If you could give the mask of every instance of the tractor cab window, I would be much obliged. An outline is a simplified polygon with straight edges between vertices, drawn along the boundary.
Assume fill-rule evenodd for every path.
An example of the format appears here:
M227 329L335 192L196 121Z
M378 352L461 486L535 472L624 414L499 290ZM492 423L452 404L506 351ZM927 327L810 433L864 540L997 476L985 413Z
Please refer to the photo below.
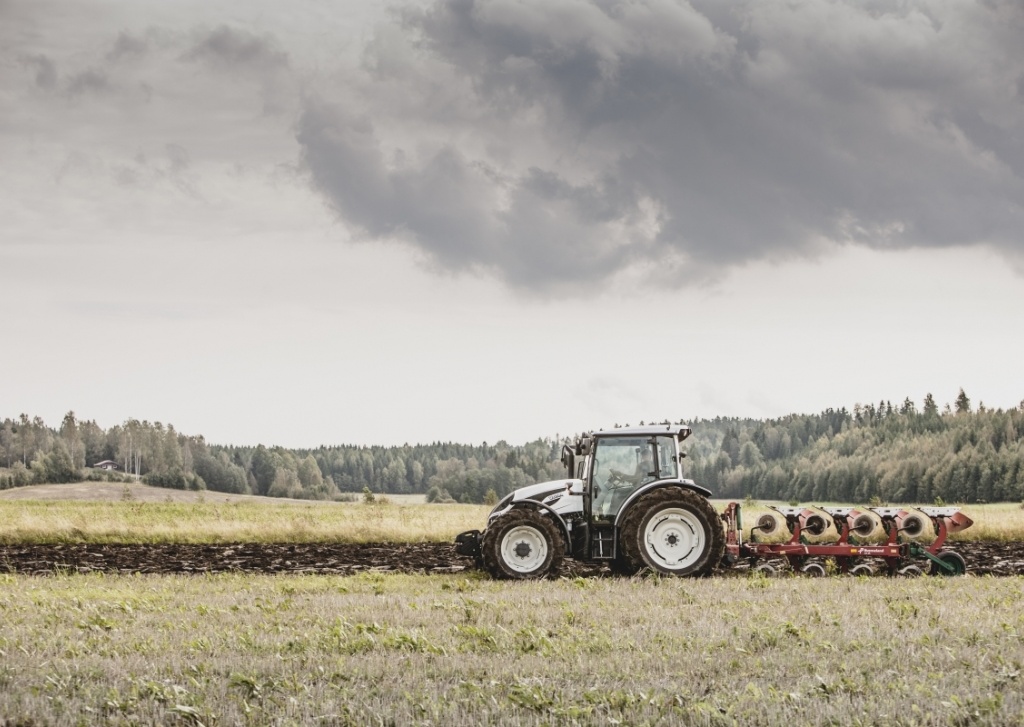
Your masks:
M602 437L597 440L593 457L592 485L591 490L593 517L597 520L614 520L623 502L639 487L655 480L677 477L678 468L675 439L671 437Z
M676 440L672 437L660 436L656 438L658 470L658 479L674 479L679 477L679 462L676 450Z

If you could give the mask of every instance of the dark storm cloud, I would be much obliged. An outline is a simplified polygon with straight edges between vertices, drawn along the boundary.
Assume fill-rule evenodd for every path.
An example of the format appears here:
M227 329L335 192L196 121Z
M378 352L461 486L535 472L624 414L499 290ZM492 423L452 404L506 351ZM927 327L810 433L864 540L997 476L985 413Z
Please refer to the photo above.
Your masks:
M637 259L683 278L713 276L731 265L803 254L827 240L887 248L987 244L1012 252L1024 252L1024 51L1024 11L1016 4L763 2L723 5L713 2L538 0L439 0L424 10L404 13L399 33L387 28L368 49L366 68L370 83L340 111L320 101L308 101L298 137L315 184L342 217L372 237L403 237L447 268L486 267L517 285L543 287L564 276L580 281L599 279Z
M419 242L434 260L450 270L481 269L496 271L514 283L522 285L555 283L559 278L570 281L577 275L607 275L634 244L627 237L619 242L619 250L587 259L588 238L601 222L632 214L631 205L622 202L630 197L616 183L574 186L550 172L532 168L519 178L508 178L483 164L470 161L450 144L423 158L387 158L368 119L353 116L338 107L311 102L301 119L298 135L307 169L340 216L372 237L397 237Z

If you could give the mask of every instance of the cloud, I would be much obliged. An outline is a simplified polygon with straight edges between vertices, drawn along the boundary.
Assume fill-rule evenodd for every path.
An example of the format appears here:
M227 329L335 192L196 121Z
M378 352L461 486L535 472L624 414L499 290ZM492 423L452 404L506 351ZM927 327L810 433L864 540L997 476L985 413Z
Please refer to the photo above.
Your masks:
M484 270L517 287L541 289L594 285L631 270L670 285L708 279L750 262L813 255L834 244L855 244L887 249L984 244L1018 257L1024 247L1024 56L1024 11L1015 3L961 4L758 0L725 6L710 2L583 0L438 0L421 9L407 9L368 44L360 80L307 96L297 135L312 183L340 217L372 239L401 239L447 270Z
M37 54L35 55L24 55L20 60L23 65L35 69L35 75L34 79L36 86L45 90L51 90L55 88L58 78L55 64L49 57L43 54Z
M197 38L188 50L182 56L183 60L205 62L219 68L245 68L263 71L288 67L288 55L279 48L275 39L271 35L258 36L244 30L222 25L212 30L199 32Z
M67 92L71 97L90 94L100 94L105 93L110 90L111 85L110 81L105 72L95 69L88 69L75 74L68 79Z
M122 31L118 35L111 49L106 56L107 60L116 61L127 58L132 59L138 58L144 56L150 49L148 39L136 36L126 32Z

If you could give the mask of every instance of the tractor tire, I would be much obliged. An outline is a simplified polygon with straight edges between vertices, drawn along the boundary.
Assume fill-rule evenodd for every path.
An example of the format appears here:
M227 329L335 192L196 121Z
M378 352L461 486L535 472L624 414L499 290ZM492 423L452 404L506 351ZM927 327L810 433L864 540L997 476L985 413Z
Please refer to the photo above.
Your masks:
M721 519L706 498L692 491L677 487L666 487L647 494L632 506L621 523L619 555L623 562L637 571L646 568L659 573L678 576L698 577L710 574L721 562L725 549L725 533Z
M501 579L539 579L557 571L565 553L565 544L556 524L537 510L530 508L514 508L491 523L486 530L481 542L481 554L484 567L493 577Z

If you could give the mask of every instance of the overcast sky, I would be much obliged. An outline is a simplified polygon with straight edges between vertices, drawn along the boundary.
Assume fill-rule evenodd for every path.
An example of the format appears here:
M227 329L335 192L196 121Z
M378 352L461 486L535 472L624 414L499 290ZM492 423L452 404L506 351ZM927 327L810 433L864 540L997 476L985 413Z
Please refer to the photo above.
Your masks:
M1024 6L1015 2L611 0L446 0L302 2L0 0L0 284L6 313L0 355L0 416L39 415L55 427L68 409L107 428L132 417L167 423L216 443L285 445L523 441L644 420L729 416L774 417L891 399L952 401L962 386L975 404L1009 408L1024 400Z

